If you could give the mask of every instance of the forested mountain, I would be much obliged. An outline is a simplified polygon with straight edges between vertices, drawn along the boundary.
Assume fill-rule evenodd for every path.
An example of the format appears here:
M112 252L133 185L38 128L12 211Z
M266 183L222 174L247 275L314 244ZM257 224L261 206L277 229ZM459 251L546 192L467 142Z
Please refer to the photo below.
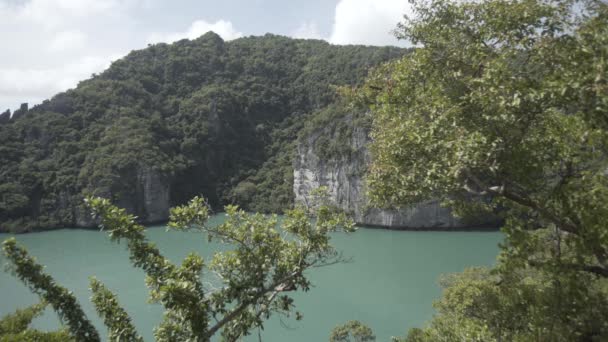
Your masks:
M84 194L107 196L140 217L143 222L163 221L170 206L180 204L197 194L204 194L215 208L226 203L238 203L248 210L277 212L293 203L292 183L293 179L292 160L296 136L311 116L328 114L326 108L336 100L334 86L357 84L363 80L371 67L405 54L407 50L391 47L333 46L321 40L299 40L273 35L243 38L228 42L211 32L193 40L184 40L171 44L156 44L130 54L114 63L104 72L80 83L76 88L59 94L30 110L25 105L8 119L7 113L0 117L0 231L18 231L65 226L86 226L92 224L81 204Z

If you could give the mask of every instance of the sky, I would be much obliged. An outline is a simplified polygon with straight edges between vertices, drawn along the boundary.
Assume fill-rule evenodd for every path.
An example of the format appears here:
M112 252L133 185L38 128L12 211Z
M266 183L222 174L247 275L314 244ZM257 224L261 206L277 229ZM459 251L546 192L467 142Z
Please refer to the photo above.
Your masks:
M132 50L145 48L148 44L162 42L170 43L183 38L193 39L211 30L228 40L246 36L271 33L300 38L323 39L334 44L391 45L406 46L390 33L409 10L408 0L155 0L0 0L0 41L2 45L0 56L0 113L6 109L16 110L23 101L35 105L59 92L75 87L79 81L106 69L111 62L120 58Z

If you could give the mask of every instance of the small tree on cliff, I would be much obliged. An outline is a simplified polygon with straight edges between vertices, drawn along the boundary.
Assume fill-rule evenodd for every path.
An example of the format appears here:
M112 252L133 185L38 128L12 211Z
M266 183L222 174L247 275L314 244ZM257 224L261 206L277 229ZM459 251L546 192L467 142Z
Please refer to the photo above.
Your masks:
M314 209L298 208L288 211L280 223L276 215L270 216L248 214L234 206L226 206L227 221L214 227L205 225L210 213L205 201L197 197L188 204L171 210L169 227L178 230L197 230L205 234L209 239L230 245L233 249L215 254L207 264L196 253L191 253L178 265L172 263L145 237L144 227L136 223L134 217L102 198L88 198L87 203L101 220L101 227L108 232L112 241L126 241L132 264L144 270L152 301L163 305L166 309L163 320L155 330L156 341L208 341L219 332L226 341L234 341L260 327L272 314L293 315L295 304L289 293L296 291L308 291L311 285L305 273L309 269L333 264L342 261L341 255L330 245L330 232L338 230L353 231L353 224L345 215L327 205L327 201L318 202ZM87 318L73 294L55 282L13 238L3 242L3 250L9 261L13 272L56 311L71 337L79 341L99 341L99 334ZM116 298L99 280L91 278L92 302L108 329L109 341L142 341L128 315L120 306ZM212 289L204 287L201 277L205 269L215 273L221 282ZM296 319L300 319L300 314L295 312Z
M434 340L604 340L608 338L608 298L606 287L608 276L608 79L608 5L603 1L520 0L460 1L413 1L415 15L399 26L398 34L420 46L411 55L377 69L355 96L370 106L373 113L372 152L373 160L368 176L370 196L375 203L386 206L403 206L430 198L442 198L460 214L500 209L505 218L506 238L497 268L493 272L473 271L447 281L448 291L439 306L439 315L428 334L415 331L411 338ZM481 195L493 198L489 203L471 203L468 198Z

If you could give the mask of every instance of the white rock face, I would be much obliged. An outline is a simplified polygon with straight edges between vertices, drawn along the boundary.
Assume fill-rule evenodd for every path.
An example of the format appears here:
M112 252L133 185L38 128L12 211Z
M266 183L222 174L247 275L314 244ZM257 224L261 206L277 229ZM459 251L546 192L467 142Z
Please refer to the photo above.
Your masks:
M148 168L142 168L138 173L137 178L140 185L141 183L141 192L140 196L143 197L143 201L145 217L144 216L146 222L157 222L167 220L169 212L169 186L167 182L163 180L159 172Z
M170 202L170 187L159 171L149 167L142 166L123 175L132 181L135 185L134 192L125 194L115 202L117 206L125 209L130 213L136 215L141 223L147 224L161 222L167 220L169 216ZM90 211L82 206L73 207L74 223L76 227L94 227L99 224L99 220L94 220L91 216ZM108 189L106 192L98 193L100 197L112 198L112 192Z
M304 202L312 190L321 186L327 186L331 198L338 207L352 214L356 222L362 225L387 227L398 229L454 229L463 228L467 226L451 215L450 209L441 207L437 201L431 201L398 210L386 210L368 207L365 194L363 177L370 160L370 156L366 146L369 139L366 131L355 126L351 139L352 152L347 156L343 156L336 159L321 160L314 150L315 141L323 135L331 135L328 129L324 132L318 132L311 135L302 143L298 145L296 159L294 165L294 191L296 202Z

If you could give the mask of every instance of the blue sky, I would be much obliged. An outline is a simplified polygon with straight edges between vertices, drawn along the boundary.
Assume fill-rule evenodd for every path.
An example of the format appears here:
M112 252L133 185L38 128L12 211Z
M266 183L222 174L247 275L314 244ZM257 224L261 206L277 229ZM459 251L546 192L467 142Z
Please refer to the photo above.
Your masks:
M250 35L262 35L268 32L300 38L324 39L335 44L402 45L389 33L409 10L408 0L290 0L50 0L0 0L0 40L3 44L0 56L0 112L8 108L15 110L23 101L34 105L59 92L76 86L77 82L105 69L110 63L134 49L144 48L148 43L169 42L185 38L193 39L210 30L214 31L227 40Z

